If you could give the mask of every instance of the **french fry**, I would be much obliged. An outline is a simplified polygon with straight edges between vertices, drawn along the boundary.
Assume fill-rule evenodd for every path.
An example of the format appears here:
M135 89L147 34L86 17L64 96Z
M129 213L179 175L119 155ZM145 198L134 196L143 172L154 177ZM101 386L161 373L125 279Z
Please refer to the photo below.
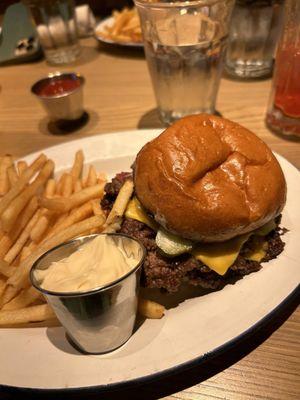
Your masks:
M22 161L18 161L17 164L18 175L21 176L22 176L22 175L28 167L28 165L26 161L20 160Z
M8 302L16 296L20 290L19 288L12 286L11 286L6 283L6 286L1 299L0 300L0 308L2 308L2 306Z
M1 219L2 227L4 231L9 232L19 215L22 210L39 189L43 188L42 187L53 172L54 168L54 164L52 160L48 160L42 169L39 173L37 177L22 193L12 201L1 215Z
M143 316L147 318L154 319L159 319L163 317L165 311L165 307L162 305L153 301L147 299L139 298L138 305L138 312Z
M6 287L6 279L3 279L1 276L0 278L0 300L1 298L3 293Z
M38 299L42 298L42 294L39 292L33 287L29 287L28 289L23 289L17 296L7 303L2 307L2 310L14 310L24 308L29 305L31 304Z
M106 173L102 172L100 172L99 174L98 172L98 177L97 181L98 183L105 182L107 181L107 177Z
M49 231L46 236L48 237L56 228L59 225L68 217L69 213L63 213L65 214L61 214L56 220L54 224Z
M87 179L87 186L93 186L97 184L97 174L94 166L92 165L90 165L88 174Z
M16 182L17 182L19 178L16 170L14 165L11 165L7 170L8 179L9 181L10 187L13 187Z
M7 155L2 158L0 164L0 195L5 195L8 191L10 187L10 186L8 175L8 171L7 173L8 168L12 165L12 160L11 156Z
M0 273L7 278L8 278L13 275L17 267L12 266L8 264L8 263L3 260L0 260Z
M122 187L121 188L112 208L109 214L105 223L105 232L106 232L112 228L112 225L118 224L124 213L128 203L132 195L133 191L133 181L131 180L126 180Z
M64 197L68 197L72 194L73 188L73 178L71 174L66 174L64 181L63 180L62 195Z
M4 261L5 261L10 264L18 255L29 238L33 228L37 222L39 218L40 214L40 210L37 210L26 226L21 234L15 243L4 257Z
M48 198L52 198L54 196L56 189L56 183L55 179L52 178L47 181L47 182L44 194L44 196Z
M87 175L86 177L82 178L81 183L83 188L86 188L87 186Z
M39 321L43 321L49 319L56 317L55 316L54 312L48 304L43 304L41 305L37 305L25 308L18 310L8 310L0 311L0 326L11 325Z
M0 201L0 215L2 214L4 210L6 210L14 198L18 196L22 191L30 180L35 174L38 171L43 167L47 160L46 156L43 154L41 154L23 173L20 177L18 181L10 190Z
M22 212L18 220L17 226L8 233L4 234L0 241L0 259L4 258L4 257L12 246L35 212L38 207L38 201L36 196L34 196Z
M28 246L24 246L20 255L20 263L26 259L32 252L36 247L37 245L33 242L31 242Z
M0 259L3 259L6 254L9 250L13 244L14 242L14 241L10 234L6 234L1 238L0 243Z
M100 216L94 216L79 222L65 229L53 236L49 238L47 238L39 244L38 248L29 255L22 263L17 269L15 273L8 280L8 284L20 289L22 287L27 287L29 284L28 274L30 269L35 261L43 254L52 248L62 243L80 235L90 229L101 227L103 224L103 218Z
M76 152L75 156L74 163L71 169L71 174L74 180L75 181L81 177L83 167L84 157L83 152L84 151L80 150Z
M42 213L42 215L39 215L39 217L32 229L30 233L30 237L33 242L36 243L41 242L39 241L43 238L42 237L49 227L51 220L51 215L48 213Z
M100 199L95 199L91 200L91 203L94 215L100 215L104 217L105 219L105 215L104 212L101 207L100 203Z
M52 199L42 198L40 202L41 206L53 211L57 213L65 213L74 208L79 206L92 199L102 197L104 188L104 183L86 188L79 192L72 194L68 199L62 198L54 198Z
M82 190L83 189L82 184L80 179L77 179L74 183L74 193L76 193Z
M62 195L63 185L64 187L64 181L66 177L67 173L63 173L58 180L56 187L56 194L60 196Z
M49 234L49 237L53 236L53 235L62 230L67 228L72 225L87 218L92 215L93 211L92 205L90 201L77 208L73 210L73 212L62 220L59 224L57 224ZM106 219L103 219L103 224L105 220Z

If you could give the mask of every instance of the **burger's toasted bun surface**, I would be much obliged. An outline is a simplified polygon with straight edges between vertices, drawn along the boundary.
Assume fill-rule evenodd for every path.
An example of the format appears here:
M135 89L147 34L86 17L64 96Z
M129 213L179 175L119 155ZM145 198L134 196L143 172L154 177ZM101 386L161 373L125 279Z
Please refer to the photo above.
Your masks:
M159 136L144 146L136 157L134 180L136 195L146 209L152 213L157 222L171 232L189 239L208 242L223 241L238 235L249 232L263 225L280 213L285 203L286 195L286 185L283 173L279 164L268 147L254 133L234 122L218 117L205 114L184 117L168 128Z

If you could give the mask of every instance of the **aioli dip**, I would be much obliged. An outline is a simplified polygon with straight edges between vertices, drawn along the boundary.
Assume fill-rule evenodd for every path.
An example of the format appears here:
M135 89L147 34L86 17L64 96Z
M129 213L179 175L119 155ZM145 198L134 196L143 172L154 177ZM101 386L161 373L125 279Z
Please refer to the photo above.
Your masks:
M113 236L105 235L99 235L82 246L68 257L56 262L52 262L48 268L43 270L36 270L35 273L36 278L39 282L41 288L52 291L59 292L74 292L91 290L108 284L120 278L125 275L135 267L140 262L142 255L138 243L134 241L127 241L126 248L123 241Z

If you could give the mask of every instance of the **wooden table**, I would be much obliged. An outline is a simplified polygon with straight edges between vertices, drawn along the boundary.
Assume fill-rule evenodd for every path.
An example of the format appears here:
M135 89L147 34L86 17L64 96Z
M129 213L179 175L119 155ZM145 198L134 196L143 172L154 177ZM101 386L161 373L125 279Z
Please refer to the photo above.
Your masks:
M86 136L128 129L161 127L155 108L155 102L145 60L142 52L122 49L110 49L106 47L98 47L94 39L82 40L83 52L81 60L72 65L60 69L66 71L75 70L83 74L86 80L84 105L90 117L86 126L74 133L66 135L53 134L53 128L36 98L30 94L30 87L36 80L57 69L49 66L43 61L27 64L0 68L0 154L9 153L19 156L53 145ZM184 373L127 393L123 399L161 398L168 395L167 399L274 399L283 400L300 398L300 314L296 299L258 332L238 345L233 349L207 363ZM282 155L299 168L300 164L300 144L282 139L274 135L265 127L264 118L270 87L270 80L251 82L241 82L223 79L218 98L218 110L226 117L240 123L255 132L275 151Z

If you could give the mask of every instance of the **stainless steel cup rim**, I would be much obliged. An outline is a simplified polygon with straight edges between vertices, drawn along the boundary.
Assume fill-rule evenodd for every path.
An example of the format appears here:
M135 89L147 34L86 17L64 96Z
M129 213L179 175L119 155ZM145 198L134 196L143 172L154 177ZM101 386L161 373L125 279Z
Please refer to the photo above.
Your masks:
M217 3L224 2L224 0L186 0L180 1L176 0L169 2L165 2L159 1L149 2L149 0L134 0L135 5L138 6L147 8L151 9L156 8L165 8L182 7L184 8L198 6L211 6Z
M31 93L40 98L47 99L55 99L64 97L68 96L81 89L82 87L85 83L85 79L81 74L74 72L60 72L58 71L53 73L49 73L48 76L40 79L33 84L31 88ZM61 78L70 78L75 79L80 81L80 85L76 88L70 91L67 91L61 94L54 95L52 96L48 96L40 95L38 92L39 87L45 83L54 80L59 79Z
M63 243L49 250L40 256L33 264L29 275L31 283L36 289L45 295L49 295L61 297L74 297L85 296L97 293L106 290L115 286L132 274L134 274L142 265L145 259L146 254L146 250L144 246L141 241L128 235L121 233L101 233L95 234L81 236ZM100 235L117 236L125 237L134 241L137 242L142 250L142 254L141 259L136 266L127 273L114 281L104 285L96 287L92 289L84 291L60 292L53 291L42 288L37 282L35 278L34 273L42 259L52 252L62 247L78 241L83 240L89 238L91 239Z

